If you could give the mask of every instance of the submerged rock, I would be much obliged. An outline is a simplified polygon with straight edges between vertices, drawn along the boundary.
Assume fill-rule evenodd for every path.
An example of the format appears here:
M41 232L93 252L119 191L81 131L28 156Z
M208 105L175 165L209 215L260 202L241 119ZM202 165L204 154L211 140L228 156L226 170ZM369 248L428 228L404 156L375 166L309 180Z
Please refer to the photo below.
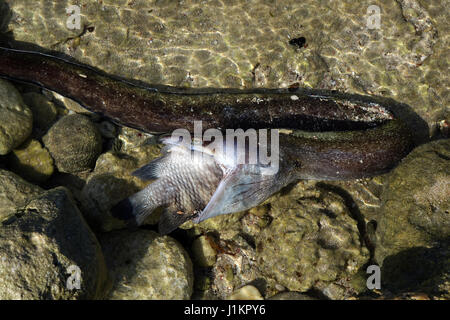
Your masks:
M273 279L279 284L290 290L304 292L313 289L319 290L325 295L331 292L329 286L334 285L342 286L344 290L337 295L333 293L330 298L336 299L345 298L358 289L352 285L350 280L369 259L369 252L364 243L358 229L357 222L352 217L342 198L330 192L318 189L304 190L299 190L300 184L286 196L280 194L272 201L270 214L273 218L272 222L255 237L256 249L256 258L258 267L265 276Z
M349 210L343 198L325 188L321 188L314 182L300 182L292 188L284 190L270 198L263 204L246 212L224 215L230 220L218 220L221 216L206 220L190 231L191 236L202 235L193 242L194 263L197 271L196 286L203 296L224 299L228 297L239 288L249 284L254 285L265 299L285 290L303 292L314 290L331 299L343 299L366 290L366 278L360 274L371 257L359 229L360 223ZM215 264L205 263L201 258L205 250L208 257L215 258ZM208 249L203 248L202 242L207 245Z
M149 152L153 153L154 150L147 148L151 145L156 143L157 137L147 133L132 128L126 127L121 127L118 133L116 141L119 146L121 152L127 154L136 158L146 160Z
M201 268L197 264L196 284L198 289L204 291L205 297L212 296L219 299L226 299L230 296L237 290L242 287L251 284L261 290L260 286L257 286L255 281L262 276L256 264L254 247L250 244L240 234L231 239L225 240L208 235L206 237L214 250L217 252L216 262L209 269Z
M20 175L28 180L35 182L45 182L54 172L53 160L47 149L43 148L38 140L31 139L10 153L9 158L9 167L15 172L20 173Z
M194 257L194 261L196 266L205 267L209 267L213 266L216 261L217 253L211 244L211 240L206 236L200 236L193 241L192 246L192 252Z
M241 219L245 216L246 212L238 212L236 213L216 216L212 218L203 221L197 224L193 223L191 220L184 223L178 228L188 230L193 235L198 235L205 234L211 232L216 233L220 233L221 239L231 239L235 237L242 232L241 229Z
M96 118L99 116L94 113L86 109L80 105L80 104L73 100L69 98L63 96L55 92L51 91L51 95L53 96L53 99L57 104L62 106L71 112L77 114L81 114L92 117L92 118Z
M45 131L50 128L50 127L56 119L58 111L54 103L47 99L44 95L34 92L30 92L23 94L24 101L31 110L33 114L33 126L41 131Z
M0 155L5 155L25 141L30 134L32 130L33 116L31 111L24 102L20 94L14 86L8 82L0 78L0 112L1 116L0 127Z
M263 300L263 298L257 288L251 285L247 285L243 287L242 287L234 292L233 293L233 294L228 297L228 300Z
M102 149L102 141L101 136L97 128L86 116L76 114L63 117L53 125L43 139L44 144L49 150L59 171L71 173L87 170L93 167L97 158L100 154Z
M178 242L169 236L161 236L155 232L147 230L139 230L135 231L115 231L101 235L100 240L113 283L113 287L108 299L119 299L190 299L193 289L193 277L192 264L186 252Z
M140 153L136 148L131 156L124 154L117 154L110 152L102 154L97 160L95 169L89 176L86 183L81 192L82 200L82 209L89 223L98 230L107 231L123 228L125 224L122 220L119 220L111 216L110 209L121 200L145 187L149 182L142 181L138 178L131 175L131 173L147 161L143 159L154 158L159 149L152 146L146 146ZM146 221L147 224L156 224L159 218L158 214L152 214Z
M318 299L308 296L308 295L297 292L290 291L288 292L282 292L275 295L269 298L269 300L316 300Z
M41 188L30 183L26 181L19 176L11 172L6 170L0 169L0 223L4 220L9 216L15 213L18 208L26 204L28 200L38 195L44 191Z
M0 284L0 299L90 299L103 297L106 275L105 264L98 241L85 222L67 189L60 187L51 190L32 200L21 210L0 227Z
M382 194L383 205L381 209L382 215L377 224L375 258L382 267L382 286L394 292L415 291L425 291L438 296L443 295L450 298L450 252L449 248L450 230L450 139L433 142L420 146L408 155L389 177L388 184Z

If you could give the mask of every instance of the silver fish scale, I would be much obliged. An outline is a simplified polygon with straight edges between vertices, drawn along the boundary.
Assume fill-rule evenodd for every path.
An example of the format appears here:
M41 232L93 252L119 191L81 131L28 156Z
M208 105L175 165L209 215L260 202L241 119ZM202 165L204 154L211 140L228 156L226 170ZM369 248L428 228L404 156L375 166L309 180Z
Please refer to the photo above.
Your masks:
M148 186L148 198L153 202L157 201L159 206L163 205L168 206L168 210L190 215L204 208L213 194L223 176L223 172L212 157L193 157L189 150L177 148L170 149L162 159L158 165L158 172L156 172L159 177L156 181Z

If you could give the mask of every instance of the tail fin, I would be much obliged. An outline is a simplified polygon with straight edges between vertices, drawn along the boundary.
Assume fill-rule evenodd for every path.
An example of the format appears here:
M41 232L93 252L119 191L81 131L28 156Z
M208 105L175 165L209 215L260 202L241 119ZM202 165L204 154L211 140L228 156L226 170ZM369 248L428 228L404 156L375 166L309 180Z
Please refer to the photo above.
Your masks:
M145 220L159 205L148 200L150 198L146 196L148 191L145 189L125 199L124 199L115 205L111 210L112 216L121 220L125 220L130 227L142 225Z

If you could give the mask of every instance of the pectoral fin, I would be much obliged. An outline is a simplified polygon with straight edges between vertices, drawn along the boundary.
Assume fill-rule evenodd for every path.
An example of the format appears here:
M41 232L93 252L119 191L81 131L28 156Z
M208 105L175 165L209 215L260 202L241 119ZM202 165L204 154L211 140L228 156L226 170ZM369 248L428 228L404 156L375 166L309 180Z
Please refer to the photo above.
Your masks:
M193 221L197 223L217 215L242 211L257 205L266 199L271 193L270 187L273 183L274 175L264 174L260 167L255 165L242 165L234 168L224 176L217 189L204 209Z

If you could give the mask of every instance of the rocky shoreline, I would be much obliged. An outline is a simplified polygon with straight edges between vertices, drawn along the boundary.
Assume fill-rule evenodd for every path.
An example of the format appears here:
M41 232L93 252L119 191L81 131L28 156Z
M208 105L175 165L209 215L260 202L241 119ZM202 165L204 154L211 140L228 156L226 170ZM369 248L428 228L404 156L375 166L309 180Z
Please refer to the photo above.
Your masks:
M87 113L50 92L42 92L35 88L0 80L0 110L8 120L0 122L0 279L0 299L322 299L413 298L450 299L449 272L449 208L450 182L449 177L450 139L440 140L419 146L391 172L383 176L362 181L338 183L303 181L284 189L261 205L246 212L212 218L197 225L186 223L170 236L161 236L154 231L157 217L152 217L142 229L130 230L110 215L109 209L121 199L144 187L144 183L129 173L159 155L160 147L151 136L132 129L119 127L96 115ZM360 184L379 183L379 200L375 210L358 209L354 190L364 190ZM381 290L368 290L366 268L372 264L381 266Z
M375 95L407 104L419 120L412 123L416 141L422 144L414 150L391 172L374 178L352 181L301 181L285 188L261 205L248 211L209 219L197 225L188 222L167 237L155 233L158 215L152 215L139 230L130 230L110 215L110 207L146 186L130 173L159 156L161 147L152 136L120 126L87 111L70 99L32 86L0 80L0 299L370 299L450 299L450 161L448 75L449 21L445 2L408 0L316 1L196 1L110 0L54 1L0 0L0 36L57 51L112 74L149 83L186 87L244 88L272 88L303 87ZM79 4L81 19L80 29L67 28L67 7ZM381 289L367 287L367 267L380 266ZM369 28L367 24L368 7L380 8L380 28ZM302 39L301 45L292 45L293 39Z

